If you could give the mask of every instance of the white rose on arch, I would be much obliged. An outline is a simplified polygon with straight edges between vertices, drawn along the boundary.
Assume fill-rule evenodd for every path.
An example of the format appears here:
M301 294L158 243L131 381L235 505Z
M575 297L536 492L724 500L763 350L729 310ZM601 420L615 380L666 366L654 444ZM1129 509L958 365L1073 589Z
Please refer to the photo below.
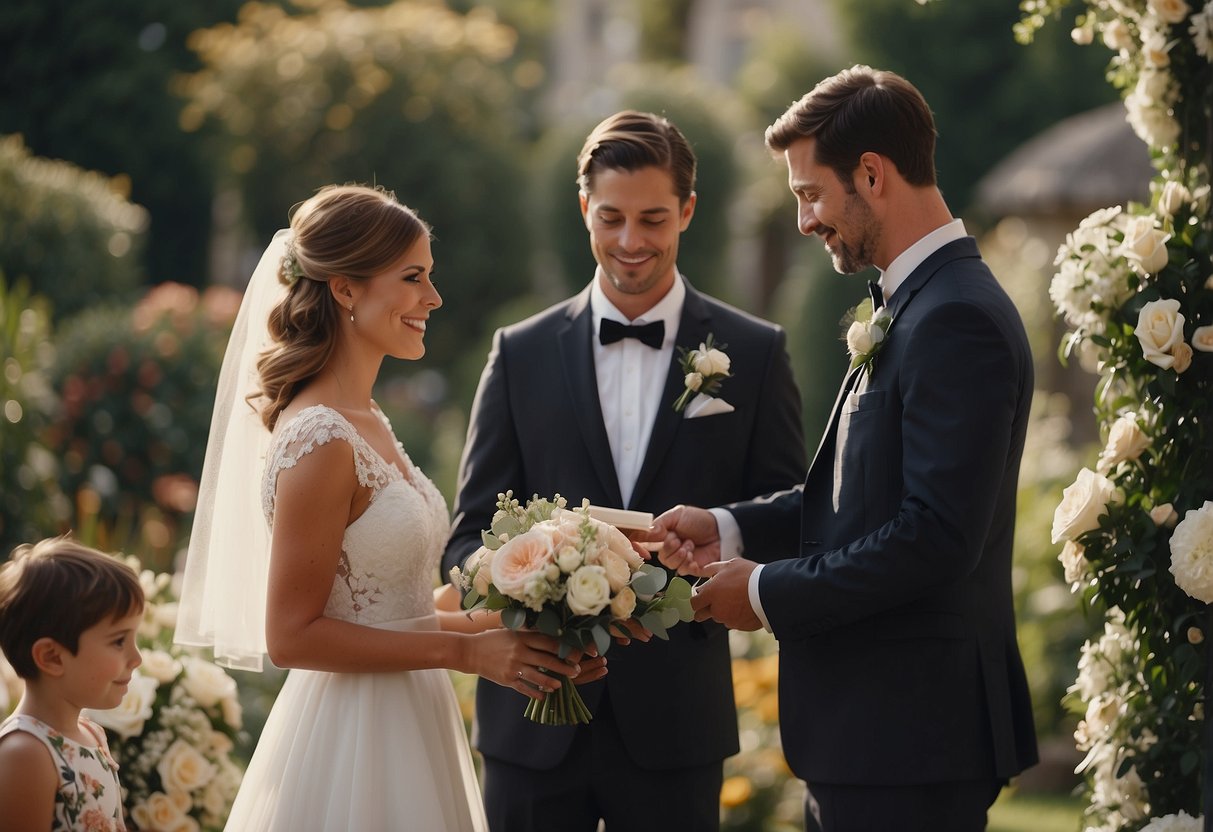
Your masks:
M1107 506L1118 499L1116 487L1108 478L1087 468L1079 470L1075 483L1063 490L1062 500L1055 511L1051 537L1053 544L1073 540L1082 534L1099 528L1099 518L1107 513Z
M1122 249L1123 254L1132 262L1137 263L1145 274L1152 274L1159 272L1167 265L1168 257L1166 242L1171 238L1170 234L1158 229L1152 216L1139 216L1133 218L1126 231Z
M1190 596L1205 603L1213 603L1213 501L1205 501L1201 508L1188 510L1176 526L1170 540L1171 563L1168 570L1173 574L1177 586Z
M1142 429L1134 412L1128 412L1120 416L1111 426L1105 447L1100 455L1096 468L1100 473L1106 473L1122 461L1137 459L1150 446L1150 438Z
M1183 332L1184 316L1179 312L1180 304L1176 299L1164 299L1149 302L1143 306L1139 314L1138 323L1134 331L1142 347L1143 357L1148 361L1163 369L1170 369L1175 362L1173 351L1178 343L1183 343Z

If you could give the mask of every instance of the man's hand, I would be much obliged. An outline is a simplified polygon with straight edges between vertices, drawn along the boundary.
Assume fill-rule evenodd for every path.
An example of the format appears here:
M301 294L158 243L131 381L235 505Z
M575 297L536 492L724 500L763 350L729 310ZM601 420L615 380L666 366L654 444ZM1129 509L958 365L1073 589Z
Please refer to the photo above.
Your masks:
M705 509L690 506L678 505L656 518L649 530L632 533L633 540L660 543L662 547L657 550L658 558L663 565L682 574L697 576L702 575L705 565L719 561L720 555L719 532L715 517Z
M732 629L750 631L761 629L763 624L755 612L749 598L748 588L750 576L758 564L740 557L723 562L710 563L703 568L703 573L709 579L699 584L698 590L690 599L697 621L712 619Z

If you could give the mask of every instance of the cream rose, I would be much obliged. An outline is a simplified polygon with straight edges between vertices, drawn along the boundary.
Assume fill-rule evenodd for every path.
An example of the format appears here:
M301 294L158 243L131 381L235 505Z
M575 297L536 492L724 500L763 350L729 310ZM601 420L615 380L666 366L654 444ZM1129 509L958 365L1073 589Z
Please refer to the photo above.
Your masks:
M629 587L623 587L611 600L610 604L611 616L615 619L620 620L629 618L635 610L637 599L634 591Z
M1101 453L1097 465L1097 471L1104 474L1123 461L1136 459L1150 446L1150 439L1141 429L1135 413L1130 412L1120 416L1111 426L1105 447Z
M684 378L684 386L688 389L694 391L699 391L703 383L703 375L698 372L692 372L686 374Z
M1109 49L1116 51L1129 49L1133 44L1132 33L1122 19L1116 18L1105 24L1102 29L1102 40Z
M1144 305L1139 313L1138 324L1134 331L1142 347L1143 355L1147 360L1163 369L1168 369L1174 364L1174 358L1171 353L1175 345L1182 342L1184 317L1179 311L1180 305L1179 301L1174 299L1152 301Z
M141 734L145 723L152 715L152 707L159 684L153 677L141 675L137 670L132 675L127 691L121 702L116 708L103 711L88 710L88 716L103 727L113 731L125 739Z
M1058 543L1075 538L1084 533L1099 528L1099 517L1106 514L1106 507L1114 498L1116 491L1114 484L1107 478L1083 467L1072 485L1064 489L1062 499L1055 512L1052 529L1052 543Z
M491 565L495 552L481 545L468 559L465 564L465 572L473 575L470 586L479 596L484 597L488 595L491 582Z
M1188 189L1180 182L1172 180L1165 184L1159 197L1158 208L1163 215L1173 217L1183 208L1192 202L1192 196Z
M1168 261L1168 254L1165 243L1170 239L1170 235L1156 228L1153 217L1149 216L1134 217L1125 233L1122 250L1126 257L1139 263L1145 273L1156 273L1166 266Z
M1191 12L1190 6L1183 0L1148 0L1147 8L1159 18L1169 24L1175 24L1184 21Z
M1153 521L1158 526L1174 527L1178 520L1178 515L1172 504L1168 502L1156 506L1150 510L1149 515Z
M598 564L604 569L608 582L611 593L617 593L630 582L632 571L626 561L612 550L606 549L599 555Z
M186 815L181 818L168 832L201 832L201 826L193 817Z
M1175 579L1176 585L1190 596L1205 603L1213 603L1213 501L1205 501L1201 508L1189 510L1175 528L1170 540L1171 563L1169 568Z
M717 349L709 349L705 343L701 343L699 349L695 351L692 363L694 370L704 376L728 374L731 364L731 360L725 353Z
M140 670L144 675L150 676L162 684L173 681L182 672L182 664L167 652L160 650L148 650L142 652L142 664Z
M491 562L491 572L492 582L503 595L526 602L532 593L528 593L528 586L537 579L542 581L547 566L554 563L553 542L550 534L533 529L510 540L497 550Z
M183 740L177 739L168 748L158 763L156 769L160 776L162 785L171 793L176 792L190 793L205 786L215 776L216 768L201 753Z
M1173 359L1172 367L1177 374L1181 374L1191 367L1193 356L1193 348L1185 342L1181 341L1173 347L1171 355Z
M566 574L570 574L583 564L584 558L582 554L575 545L566 545L561 547L556 556L556 561L560 571Z
M1213 352L1213 326L1203 326L1197 328L1194 332L1192 338L1191 345L1195 350L1203 352Z
M1065 543L1059 556L1059 560L1063 567L1065 581L1070 584L1075 584L1084 580L1089 570L1089 563L1085 557L1085 547L1069 539Z
M162 792L152 792L144 803L135 806L132 810L132 818L140 829L157 830L172 830L183 819L190 806L189 794L180 793L170 796Z
M222 717L225 723L235 730L240 730L242 727L242 706L237 697L233 696L222 699L220 703Z
M1073 42L1079 45L1090 45L1094 39L1094 32L1091 26L1084 26L1080 27L1076 27L1072 29L1070 35Z
M569 577L566 586L566 602L573 613L579 615L597 615L610 603L610 587L604 566L588 565L580 568Z
M854 321L847 330L846 339L848 349L853 356L865 355L871 352L884 338L884 331L876 326L858 321Z
M608 549L627 563L630 571L634 571L640 567L644 561L643 557L639 555L626 535L614 526L607 524L602 524L599 528L599 538Z
M183 663L185 671L180 682L182 689L202 707L209 708L219 704L221 700L237 697L237 684L224 670L208 661L192 657L185 657Z

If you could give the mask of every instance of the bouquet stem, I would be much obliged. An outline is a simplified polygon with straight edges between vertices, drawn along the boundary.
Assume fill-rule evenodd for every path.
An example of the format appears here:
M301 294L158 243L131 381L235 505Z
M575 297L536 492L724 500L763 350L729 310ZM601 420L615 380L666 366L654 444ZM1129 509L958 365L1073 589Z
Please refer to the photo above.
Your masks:
M542 700L531 699L524 713L527 718L535 722L546 725L565 725L588 724L593 717L576 687L570 679L556 674L551 674L562 683L560 688L550 693Z

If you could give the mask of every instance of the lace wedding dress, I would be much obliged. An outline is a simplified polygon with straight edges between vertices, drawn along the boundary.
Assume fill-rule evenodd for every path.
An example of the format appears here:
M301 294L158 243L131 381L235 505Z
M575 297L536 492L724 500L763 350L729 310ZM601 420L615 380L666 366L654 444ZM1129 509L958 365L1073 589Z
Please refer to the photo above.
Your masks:
M331 673L291 669L262 732L226 827L233 832L412 829L439 832L482 830L487 826L464 727L447 671L435 669L390 673ZM325 612L329 617L397 631L437 629L432 592L433 578L449 529L445 499L396 444L408 466L407 476L383 459L339 412L319 405L301 412L275 434L262 484L263 511L272 526L277 475L316 448L334 440L351 445L359 482L374 491L368 510L346 528L338 570Z

